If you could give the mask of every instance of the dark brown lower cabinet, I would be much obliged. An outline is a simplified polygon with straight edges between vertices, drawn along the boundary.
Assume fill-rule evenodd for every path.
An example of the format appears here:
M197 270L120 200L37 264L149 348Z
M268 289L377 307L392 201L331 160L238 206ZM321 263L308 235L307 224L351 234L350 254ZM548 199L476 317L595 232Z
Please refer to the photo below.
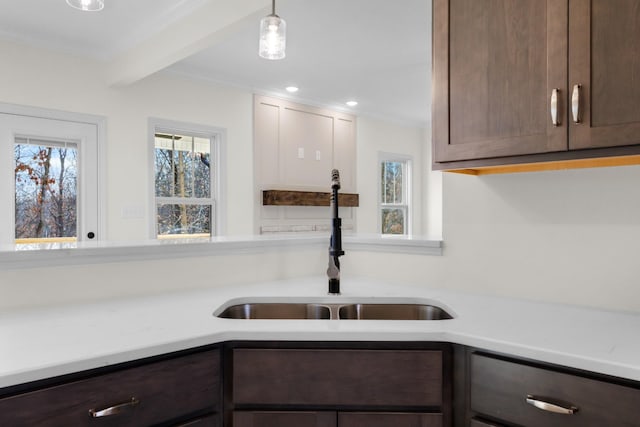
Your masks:
M70 426L146 426L159 425L216 427L220 425L221 395L220 350L216 349L176 357L90 376L55 385L6 396L0 399L0 426L22 427L41 426L65 427Z
M451 353L449 344L433 343L309 343L244 342L228 344L225 350L225 390L226 394L225 421L229 427L442 427L451 426Z
M434 413L396 413L374 412L351 412L313 411L296 412L292 411L238 411L233 414L233 427L443 427L442 420L442 414Z
M458 345L443 343L269 342L229 342L217 347L208 347L44 381L0 390L0 427L58 426L251 427L607 427L640 427L640 383L513 357Z
M476 353L470 355L470 410L477 416L490 419L501 420L507 425L514 424L529 427L600 427L604 426L627 427L640 427L640 389L635 386L627 386L571 373L531 365L525 362L504 359ZM482 426L494 424L483 424L479 421L472 421L472 426Z

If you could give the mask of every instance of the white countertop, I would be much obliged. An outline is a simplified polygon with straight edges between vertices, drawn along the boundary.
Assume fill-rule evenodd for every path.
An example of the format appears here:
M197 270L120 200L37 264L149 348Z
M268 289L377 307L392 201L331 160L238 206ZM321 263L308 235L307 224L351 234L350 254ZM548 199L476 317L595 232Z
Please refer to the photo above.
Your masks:
M400 341L439 341L463 344L513 355L640 381L640 315L511 299L472 295L422 287L376 282L369 279L342 279L342 297L326 296L326 277L309 278L221 288L81 305L13 312L0 315L0 387L8 386L208 344L233 340ZM379 300L398 298L434 303L441 306L454 315L455 319L439 321L303 320L233 320L214 317L212 313L229 300L258 298L277 300L284 297L326 299L330 301Z

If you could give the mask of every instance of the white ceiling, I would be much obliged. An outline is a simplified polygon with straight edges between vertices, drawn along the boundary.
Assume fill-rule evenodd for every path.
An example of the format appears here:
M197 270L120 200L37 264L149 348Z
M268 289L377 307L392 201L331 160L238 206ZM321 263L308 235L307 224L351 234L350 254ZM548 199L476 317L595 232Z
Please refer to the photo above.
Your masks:
M284 96L299 101L412 124L424 125L429 121L430 105L431 0L279 0L276 4L276 13L287 21L287 57L280 61L267 61L257 56L259 18L240 21L218 41L168 67L165 71L187 76L244 87L257 92ZM64 0L0 0L0 37L17 40L38 46L108 61L172 25L187 27L191 22L186 18L200 10L212 10L203 7L218 0L106 0L103 12L81 12L68 7ZM294 84L301 89L295 96L287 94L283 88ZM360 104L352 110L344 106L344 101L356 99Z

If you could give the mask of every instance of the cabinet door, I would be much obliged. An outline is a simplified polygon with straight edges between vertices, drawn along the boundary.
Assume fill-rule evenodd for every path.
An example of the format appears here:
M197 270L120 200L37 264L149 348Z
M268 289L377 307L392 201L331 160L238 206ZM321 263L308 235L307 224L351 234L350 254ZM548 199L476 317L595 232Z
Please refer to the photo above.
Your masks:
M375 413L338 413L338 426L342 427L443 427L442 414L436 413L431 414L423 413Z
M636 0L570 0L570 43L569 84L571 90L576 85L580 85L579 102L579 117L580 123L576 124L571 116L570 133L570 149L618 146L640 144L640 42L640 24L640 2Z
M336 413L327 411L317 412L312 411L298 412L258 411L236 411L233 415L233 427L329 427L336 427Z
M434 158L436 162L476 159L550 152L567 150L566 105L568 0L434 0L433 61L433 128ZM559 89L557 110L559 126L554 126L551 119L551 97L553 89Z
M334 120L334 130L333 167L339 170L340 174L341 188L341 192L356 192L356 172L357 156L355 140L355 120L347 116L342 117L336 116Z
M279 99L255 95L254 103L254 141L255 179L259 190L281 188L314 191L327 191L331 176L331 168L340 169L343 192L356 192L356 117L349 114L308 106Z
M281 111L281 163L284 167L283 183L294 183L299 186L325 188L331 177L333 146L333 137L334 117L291 107L283 107Z

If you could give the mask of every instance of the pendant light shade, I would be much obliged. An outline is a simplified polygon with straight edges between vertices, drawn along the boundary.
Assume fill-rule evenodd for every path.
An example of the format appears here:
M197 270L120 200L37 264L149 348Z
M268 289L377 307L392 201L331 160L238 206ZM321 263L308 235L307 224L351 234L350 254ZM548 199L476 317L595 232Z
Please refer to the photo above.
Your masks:
M272 0L272 13L261 20L260 29L259 56L266 59L274 60L283 59L285 56L286 42L286 22L277 15L275 13L275 0Z
M101 11L104 7L104 0L65 0L69 5L77 9L84 11Z

